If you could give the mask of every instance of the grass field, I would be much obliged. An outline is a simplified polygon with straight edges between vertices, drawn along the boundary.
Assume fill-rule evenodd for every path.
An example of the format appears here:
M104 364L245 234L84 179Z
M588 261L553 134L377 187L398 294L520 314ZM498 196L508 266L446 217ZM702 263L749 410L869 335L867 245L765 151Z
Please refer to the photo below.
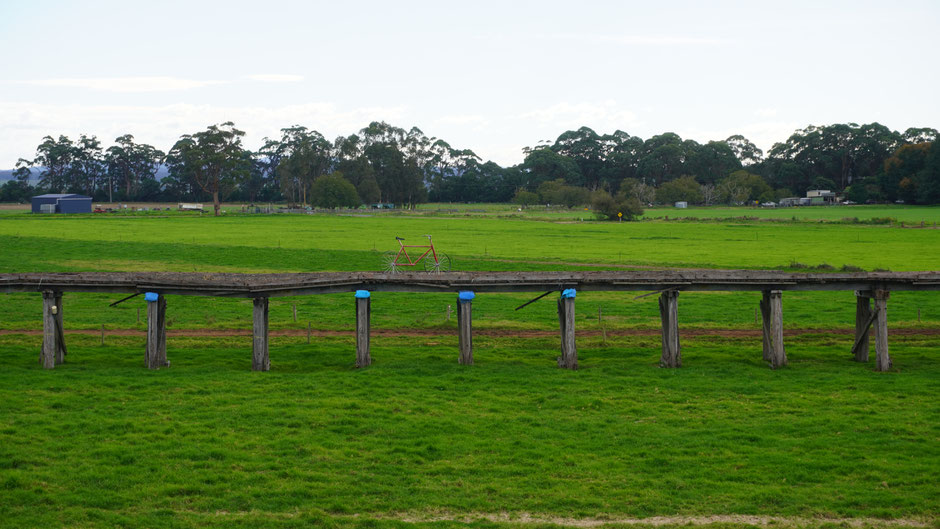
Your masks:
M351 335L317 336L309 346L302 335L272 337L270 373L250 373L250 336L172 337L168 341L171 368L152 372L143 369L143 337L70 335L68 364L45 372L36 363L41 337L17 332L40 329L38 295L0 295L0 496L0 527L522 527L609 523L614 528L633 518L744 515L783 517L776 526L940 525L940 356L940 296L932 293L892 293L888 325L909 330L890 339L894 370L881 374L848 359L852 336L833 332L855 324L852 293L784 293L784 326L816 330L787 340L788 368L772 372L761 363L759 338L723 333L723 329L756 330L754 293L685 293L680 296L680 328L706 330L683 338L683 368L658 369L659 338L645 331L659 327L655 296L634 300L630 293L578 293L579 371L555 368L557 319L550 299L513 312L529 295L480 295L474 303L475 328L507 332L475 336L474 367L456 365L456 322L445 317L454 295L375 294L372 326L403 333L373 336L373 367L356 371ZM794 263L896 270L938 270L940 230L846 223L736 221L604 223L500 218L496 209L485 212L374 216L137 216L43 217L15 214L0 215L0 271L157 270L232 272L374 270L397 234L415 242L428 232L461 270L502 270L691 267L788 269ZM354 324L351 295L272 299L271 328L350 331ZM248 329L250 302L170 296L168 316L171 329ZM107 308L118 296L69 294L63 303L67 329L144 329L136 320L138 300ZM868 213L912 221L938 209L891 208ZM718 518L717 527L748 525Z

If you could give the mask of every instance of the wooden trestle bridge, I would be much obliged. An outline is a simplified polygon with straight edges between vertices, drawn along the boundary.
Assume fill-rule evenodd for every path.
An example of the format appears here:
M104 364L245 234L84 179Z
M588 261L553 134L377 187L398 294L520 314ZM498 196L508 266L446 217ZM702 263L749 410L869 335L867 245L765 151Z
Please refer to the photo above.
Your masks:
M54 273L0 274L0 293L33 292L42 294L43 343L40 355L43 367L50 369L64 362L66 351L63 315L63 293L90 292L145 294L147 301L147 340L144 364L151 370L166 366L166 295L253 298L253 341L252 370L267 371L270 366L268 350L268 299L272 297L355 292L357 327L356 366L369 366L370 292L457 292L459 360L461 364L473 364L471 301L476 293L538 292L559 292L558 309L561 344L560 367L577 369L574 310L577 291L644 291L658 294L662 326L662 367L678 367L682 364L678 325L678 293L685 291L762 291L760 310L763 322L763 357L773 369L787 364L783 335L782 295L788 291L856 291L855 339L852 353L857 361L868 361L870 328L874 326L877 371L885 371L891 367L888 344L887 303L891 291L940 290L940 271L807 274L745 270L668 270L660 271L516 272L457 272L436 274L412 273L389 274L368 272L275 274L125 273Z

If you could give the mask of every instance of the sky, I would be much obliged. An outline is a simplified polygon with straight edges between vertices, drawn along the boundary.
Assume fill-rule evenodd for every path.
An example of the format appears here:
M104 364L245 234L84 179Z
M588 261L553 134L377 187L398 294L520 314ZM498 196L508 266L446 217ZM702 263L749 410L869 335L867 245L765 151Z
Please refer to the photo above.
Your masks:
M627 1L359 1L162 1L158 2L4 0L0 2L0 169L12 168L20 157L30 159L44 136L95 134L106 147L123 133L167 151L179 137L228 120L245 132L245 147L257 150L265 137L279 138L281 128L302 124L331 139L356 132L375 120L408 129L415 125L427 134L506 166L523 161L522 148L553 140L564 131L588 125L600 134L620 130L645 138L668 131L703 143L741 133L765 151L806 125L879 122L899 132L909 127L940 127L940 68L935 67L940 43L940 1L761 2Z

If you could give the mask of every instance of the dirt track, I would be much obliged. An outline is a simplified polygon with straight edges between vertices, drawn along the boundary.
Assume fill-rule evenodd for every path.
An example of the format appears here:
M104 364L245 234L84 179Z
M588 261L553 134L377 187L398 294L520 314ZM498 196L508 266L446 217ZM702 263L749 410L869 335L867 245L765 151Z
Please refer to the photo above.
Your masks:
M171 337L212 337L251 336L251 329L168 329L167 334ZM745 337L759 338L762 334L761 329L681 329L681 336L686 337L712 336L732 338ZM490 329L474 329L474 335L487 337L544 338L557 336L558 331L537 330ZM404 331L373 328L370 333L374 336L400 337L443 336L456 334L456 330L442 329L411 329ZM854 335L854 330L849 328L838 328L834 329L788 329L784 331L784 336L819 335ZM888 330L891 336L940 336L940 328L902 328ZM660 336L660 329L636 329L634 330L607 330L607 337ZM355 336L355 330L337 330L313 329L309 333L314 337L332 337ZM105 336L144 336L147 332L142 329L105 329ZM277 337L294 336L301 337L307 334L306 329L280 329L269 331L270 336ZM37 336L42 334L41 330L32 329L28 330L0 329L0 335L26 335ZM101 330L66 330L66 334L100 336ZM582 330L577 332L578 336L596 337L603 335L601 330Z

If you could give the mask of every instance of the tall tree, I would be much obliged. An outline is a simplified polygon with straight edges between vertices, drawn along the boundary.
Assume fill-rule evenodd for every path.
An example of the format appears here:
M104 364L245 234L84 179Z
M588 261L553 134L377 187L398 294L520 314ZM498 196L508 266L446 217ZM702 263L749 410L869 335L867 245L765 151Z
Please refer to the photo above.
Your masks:
M50 136L45 136L36 151L36 155L32 165L43 167L40 173L39 186L49 191L64 192L69 188L71 183L69 179L71 175L74 152L72 143L67 136L61 135L56 139Z
M212 197L215 217L220 215L221 197L228 194L248 175L250 168L250 155L242 146L241 139L245 133L235 128L233 122L226 122L219 125L211 125L207 130L183 136L174 145L167 156L167 163L172 174L180 179L189 179Z
M108 177L108 189L112 190L119 186L123 189L123 199L131 199L136 198L141 187L145 182L154 180L165 155L163 152L147 144L135 143L133 135L127 134L115 139L115 144L105 151L104 160ZM113 198L109 193L109 201Z
M278 169L283 192L289 202L306 204L308 192L314 180L320 176L328 173L332 164L331 144L318 132L299 126L282 129L283 136L281 141L283 145L282 156Z
M734 154L740 162L742 166L747 167L755 165L761 162L763 158L763 151L742 135L732 135L724 141L731 149Z

